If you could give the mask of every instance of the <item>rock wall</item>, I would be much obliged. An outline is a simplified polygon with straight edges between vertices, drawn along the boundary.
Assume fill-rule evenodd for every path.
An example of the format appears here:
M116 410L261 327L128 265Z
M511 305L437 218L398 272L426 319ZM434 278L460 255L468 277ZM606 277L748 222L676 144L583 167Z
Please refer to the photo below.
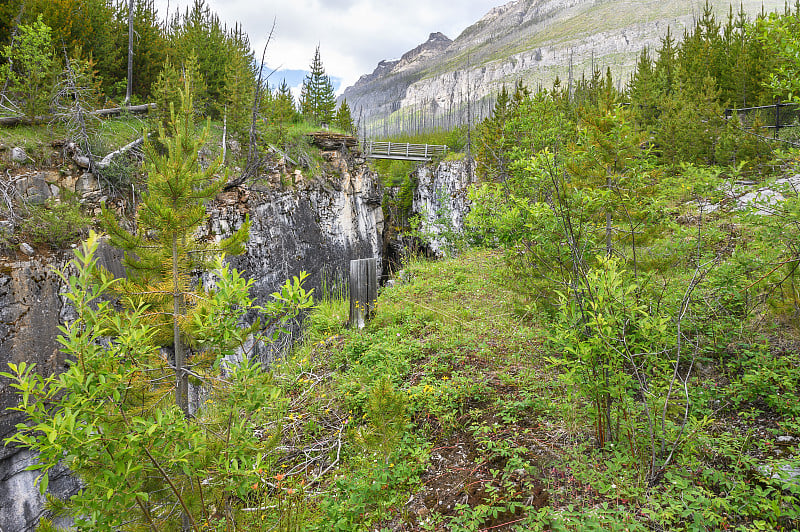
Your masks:
M383 225L380 185L377 176L363 164L354 164L338 152L327 152L324 177L307 180L298 172L286 171L267 177L261 182L223 194L210 207L207 231L223 235L240 228L248 214L251 221L250 238L245 255L229 258L232 265L254 280L253 294L258 304L266 302L286 278L304 271L310 273L305 287L319 289L324 280L329 286L339 279L345 279L351 258L381 257ZM56 342L57 328L70 314L60 294L63 287L53 268L63 269L72 256L67 252L24 258L20 253L0 261L0 368L5 372L8 362L35 363L47 373L62 371L66 361ZM28 450L0 446L0 532L24 532L31 530L43 512L43 498L33 484L36 473L23 470L34 458ZM4 410L17 400L7 381L0 382L0 438L8 436L21 419ZM34 173L28 190L46 197L56 196L58 192L50 187L56 176ZM79 488L75 479L60 472L51 478L49 492L63 496ZM119 257L106 249L100 260L116 274L120 274ZM268 360L272 353L257 353Z
M417 185L412 204L412 211L421 217L421 232L429 237L428 249L433 256L442 256L448 254L453 243L452 239L453 233L463 232L465 218L469 211L468 187L475 182L474 168L465 160L443 162L435 166L420 166L415 170Z
M252 293L258 303L265 303L287 278L305 271L309 276L305 284L306 289L313 288L318 295L321 289L346 282L350 259L377 257L380 265L382 259L384 219L381 204L381 189L378 176L365 165L348 162L339 152L326 152L328 170L325 177L306 181L299 172L292 174L293 185L288 188L261 185L227 193L210 207L209 232L223 236L241 227L248 215L251 222L250 237L245 255L230 258L230 264L254 280ZM259 349L257 353L268 364L272 354Z
M64 307L61 295L61 283L53 268L64 268L66 254L3 263L0 267L0 368L7 372L9 362L17 364L24 361L29 364L35 362L42 373L49 374L63 371L66 361L55 340L57 326L62 323ZM41 515L44 499L33 482L38 472L23 470L31 463L32 453L14 447L0 446L0 532L29 531ZM4 439L13 433L15 425L23 420L18 414L4 411L7 407L16 405L16 397L5 378L0 378L0 439ZM77 487L74 480L58 474L59 480L48 489L53 494L62 495Z

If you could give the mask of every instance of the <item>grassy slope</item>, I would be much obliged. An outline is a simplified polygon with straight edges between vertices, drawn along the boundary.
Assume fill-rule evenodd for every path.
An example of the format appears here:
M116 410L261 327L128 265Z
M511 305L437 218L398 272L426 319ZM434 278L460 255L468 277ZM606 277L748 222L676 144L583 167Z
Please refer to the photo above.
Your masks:
M760 217L743 216L730 205L700 219L691 201L703 190L717 191L731 181L724 176L700 178L688 175L663 178L656 192L659 224L641 236L640 269L651 291L681 295L691 280L701 228L704 260L716 256L717 266L695 291L691 336L699 354L690 384L691 415L675 459L652 485L646 478L648 457L629 439L619 440L624 449L595 447L591 404L554 364L562 355L548 343L549 318L531 311L499 250L470 250L459 257L439 262L413 262L406 267L399 285L382 290L374 319L363 332L344 328L348 310L344 301L324 301L310 318L307 343L275 370L290 398L289 415L282 432L285 455L270 473L295 492L281 522L299 515L306 528L325 530L634 530L797 529L800 525L800 485L767 478L766 469L796 458L800 432L797 387L800 383L796 324L789 311L744 303L750 310L743 315L734 310L743 299L767 297L754 283L780 258L773 232ZM734 280L743 264L757 264L751 278ZM271 494L264 494L263 507L276 503ZM275 514L265 510L264 520L276 520ZM660 305L678 305L667 296Z

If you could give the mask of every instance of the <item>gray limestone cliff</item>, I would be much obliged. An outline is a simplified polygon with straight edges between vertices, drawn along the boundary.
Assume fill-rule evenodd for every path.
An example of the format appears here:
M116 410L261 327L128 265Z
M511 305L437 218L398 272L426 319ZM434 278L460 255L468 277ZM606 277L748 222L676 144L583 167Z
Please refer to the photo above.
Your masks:
M468 189L475 181L474 170L465 159L457 161L446 161L434 166L420 166L415 171L417 186L413 197L412 211L420 217L420 231L427 236L427 247L430 254L439 257L450 254L457 234L464 232L465 219L470 209L468 197Z
M224 235L240 227L248 214L252 223L246 253L228 260L254 282L253 293L257 304L265 304L286 278L304 271L310 273L305 287L319 289L324 278L328 284L345 278L351 258L380 257L382 251L383 215L381 207L381 188L377 175L364 164L353 164L338 152L323 153L327 161L324 176L307 179L298 171L283 169L280 175L265 176L262 181L222 194L209 207L208 232ZM42 251L31 257L18 253L0 258L0 372L6 371L8 362L34 364L46 374L62 371L67 363L57 344L58 326L68 319L70 311L60 293L64 287L54 269L63 269L73 255L68 251L54 253ZM35 458L29 451L13 447L0 447L0 532L25 532L31 530L42 514L44 501L34 484L37 472L23 471ZM22 419L4 410L17 400L7 380L0 378L0 438L8 437ZM72 189L87 185L80 179L48 177L51 173L41 172L32 180L42 186L32 187L30 194L57 195L59 186ZM62 471L51 477L49 492L62 497L78 489L76 480ZM116 274L120 275L119 258L109 249L105 249L101 261ZM260 357L268 361L272 352L262 352Z

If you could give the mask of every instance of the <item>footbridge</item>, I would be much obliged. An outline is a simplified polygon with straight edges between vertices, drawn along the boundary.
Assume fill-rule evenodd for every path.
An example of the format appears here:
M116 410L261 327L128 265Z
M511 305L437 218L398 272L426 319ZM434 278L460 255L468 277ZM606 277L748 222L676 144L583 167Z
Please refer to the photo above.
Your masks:
M446 145L413 144L409 143L391 142L366 141L364 145L363 153L367 158L418 161L430 161L432 158L443 155L447 152L448 148Z

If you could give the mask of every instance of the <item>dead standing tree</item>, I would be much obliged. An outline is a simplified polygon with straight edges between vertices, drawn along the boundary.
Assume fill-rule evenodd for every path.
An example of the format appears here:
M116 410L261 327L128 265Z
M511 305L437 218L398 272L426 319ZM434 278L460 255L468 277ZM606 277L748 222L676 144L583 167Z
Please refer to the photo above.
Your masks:
M133 25L133 20L134 0L130 0L128 7L128 47L127 70L127 81L126 96L122 106L128 106L130 103L132 92L133 64L133 36L134 32Z
M258 140L256 127L259 115L262 95L266 81L263 77L266 53L274 33L276 21L273 19L273 23L264 46L258 70L258 76L254 91L253 107L251 117L251 123L249 133L248 156L245 168L241 175L227 184L225 188L230 189L241 185L249 178L254 177L257 173L261 164L261 159L258 153L257 139ZM268 79L275 70L266 78Z

